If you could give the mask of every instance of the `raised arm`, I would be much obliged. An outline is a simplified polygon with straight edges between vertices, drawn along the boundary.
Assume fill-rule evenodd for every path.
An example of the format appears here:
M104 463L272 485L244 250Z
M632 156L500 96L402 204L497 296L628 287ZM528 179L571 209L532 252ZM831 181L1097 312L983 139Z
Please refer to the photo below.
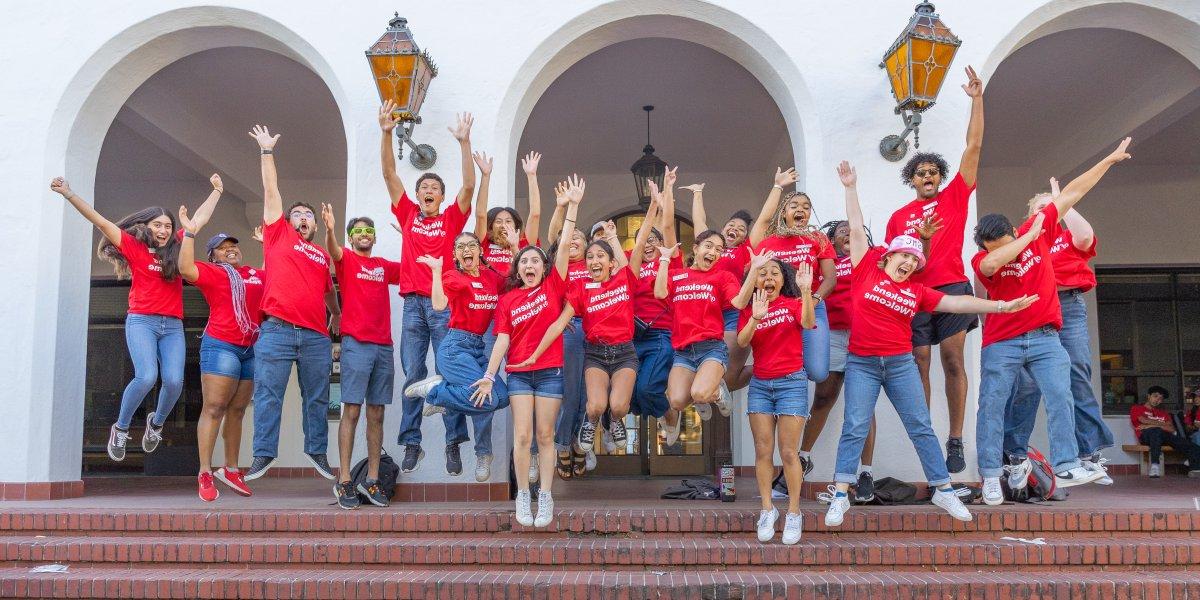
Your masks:
M676 229L675 219L674 185L677 180L677 173L678 167L666 169L664 177L664 187L662 201L663 205L662 226L662 231L665 244L672 245L678 241L678 237Z
M196 265L194 257L194 239L201 227L193 219L189 218L186 206L180 205L178 213L178 219L184 232L177 260L179 273L187 283L194 283L198 278L199 271Z
M570 238L575 228L579 204L584 196L586 185L585 181L576 175L572 175L567 181L567 185L564 194L568 202L562 235L554 261L554 267L560 277L566 278L570 252Z
M210 178L210 183L213 189L205 200L196 210L192 217L192 221L196 223L197 229L203 228L208 223L223 192L223 183L221 177L217 174L213 174Z
M102 234L110 243L119 248L121 243L121 229L99 213L89 204L72 190L66 180L62 177L55 177L50 184L51 190L63 196L78 212L99 229Z
M575 314L573 306L569 303L565 303L563 310L557 320L547 329L538 345L530 356L525 360L518 364L512 365L512 368L520 368L527 367L535 363L541 356L553 343L556 339L560 337Z
M613 259L615 266L613 270L614 273L629 265L629 261L624 252L614 222L610 220L603 223L603 227L605 239L613 249L614 253Z
M855 268L869 249L869 242L864 225L864 221L857 192L857 177L855 168L847 161L843 160L837 168L838 175L845 188L845 200L849 234L851 263Z
M658 217L660 204L661 194L656 193L652 193L652 198L645 217L640 225L629 260L631 270L635 277L639 275L644 259L645 246L648 241L653 224Z
M755 279L752 275L769 262L774 257L774 253L770 251L763 251L756 255L751 249L749 253L750 260L747 275L744 279L738 295L731 299L730 304L735 308L742 309L750 303L755 286Z
M967 65L966 72L969 81L961 87L971 99L971 114L966 137L966 145L959 164L959 171L968 187L976 184L980 153L982 146L984 130L983 83L972 67Z
M669 294L669 263L676 253L680 251L679 244L677 243L670 246L659 246L659 263L654 286L654 296L658 299L666 299Z
M1026 247L1042 233L1045 218L1044 213L1039 213L1028 231L1019 237L987 253L980 263L980 272L986 277L991 277L1002 267L1017 258Z
M993 300L987 300L971 295L954 295L946 294L935 307L935 312L971 314L987 314L1016 312L1029 307L1039 299L1038 295L1026 295L1009 301Z
M540 190L537 179L537 171L541 157L540 153L531 151L521 160L523 170L526 174L528 187L528 195L529 211L526 219L524 235L528 244L533 245L538 244L541 215L541 205Z
M437 257L430 255L424 255L417 258L416 262L428 266L431 271L432 284L431 289L431 303L433 308L438 311L443 310L448 307L448 298L445 292L442 276L443 260L441 257Z
M321 203L321 216L325 226L325 241L326 249L334 262L342 261L344 251L341 245L337 243L335 233L336 219L331 204ZM346 243L349 243L349 238Z
M794 184L798 177L794 168L784 170L777 168L773 186L764 203L757 218L750 231L749 240L752 246L758 246L766 236L770 223L778 207L783 191L784 186Z
M1087 171L1070 182L1053 201L1057 205L1059 215L1064 215L1090 191L1099 181L1111 166L1130 158L1130 154L1126 153L1132 138L1126 137L1113 152Z
M405 188L397 173L392 142L393 132L400 120L398 116L392 116L396 107L394 101L388 100L379 108L378 121L382 132L381 143L381 164L383 177L393 206L397 204L405 193Z
M766 317L768 311L769 305L767 294L764 290L756 290L753 292L752 305L752 312L746 324L737 332L737 342L740 347L745 348L750 346L758 324Z
M812 267L806 263L802 263L796 271L795 281L801 293L802 310L801 319L801 327L805 329L812 329L816 327L815 308L815 303L811 290L813 279Z
M260 157L261 173L264 189L264 198L263 219L265 224L269 225L281 218L283 212L282 199L278 187L276 168L273 156L273 149L281 134L271 135L267 127L256 124L248 134L256 141L260 149Z
M702 232L708 229L707 217L703 199L704 182L687 186L680 189L688 190L692 192L692 218L695 231Z
M487 222L490 180L493 164L493 159L482 152L475 152L472 156L475 164L479 167L481 174L481 180L476 195L476 204L475 209L476 217L475 236L482 241L488 233Z
M547 240L548 244L553 245L561 238L568 200L565 194L566 189L565 184L561 182L555 186L555 200L556 206L551 218L547 234Z
M453 128L448 128L460 146L462 174L462 186L455 199L463 213L469 213L471 206L471 199L475 191L476 181L471 147L470 134L473 118L470 112L457 115L456 124Z
M1086 252L1091 248L1094 242L1094 230L1088 221L1076 210L1073 208L1061 216L1062 224L1071 231L1073 244L1077 250ZM1056 178L1050 178L1051 198L1057 198L1061 192Z

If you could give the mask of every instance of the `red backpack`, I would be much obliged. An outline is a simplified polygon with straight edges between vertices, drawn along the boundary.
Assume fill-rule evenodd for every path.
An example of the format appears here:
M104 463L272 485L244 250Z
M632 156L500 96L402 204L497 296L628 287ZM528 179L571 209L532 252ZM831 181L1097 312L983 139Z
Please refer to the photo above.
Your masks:
M1054 496L1056 491L1056 477L1052 466L1043 454L1031 445L1027 450L1027 457L1031 464L1032 468L1028 477L1028 483L1023 493L1026 497L1019 500L1038 502L1051 500Z

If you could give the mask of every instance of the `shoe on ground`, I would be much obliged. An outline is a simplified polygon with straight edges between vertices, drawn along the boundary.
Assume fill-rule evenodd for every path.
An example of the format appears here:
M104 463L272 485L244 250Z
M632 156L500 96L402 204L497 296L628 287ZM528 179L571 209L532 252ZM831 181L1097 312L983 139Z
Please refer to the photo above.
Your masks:
M1081 465L1088 470L1101 472L1102 476L1094 482L1101 485L1112 485L1114 482L1108 474L1105 465L1109 460L1102 456L1098 452L1090 456L1081 458Z
M244 475L246 481L254 480L263 476L272 466L276 460L276 457L254 456L250 467Z
M988 477L983 479L982 494L982 498L985 504L992 506L1003 504L1004 498L1001 482L999 477Z
M390 502L378 480L368 479L356 486L357 493L367 498L370 503L376 506L383 507L389 506Z
M857 503L865 503L873 501L875 497L873 477L871 473L865 471L860 473L854 489L854 501Z
M1025 489L1028 485L1029 477L1032 471L1032 462L1026 457L1012 457L1009 465L1004 465L1004 470L1008 475L1007 482L1010 490L1017 491Z
M810 457L801 456L799 457L803 471L804 476L808 476L813 469L814 468L814 464Z
M712 416L712 409L711 404L705 403L697 403L693 405L696 413L702 422L706 422L710 420Z
M794 545L800 541L802 534L802 529L803 519L800 513L789 513L786 516L781 540L784 545Z
M664 433L664 437L663 446L672 446L677 443L681 432L681 427L682 415L678 415L677 421L673 426L667 423L665 417L658 417L658 429Z
M946 465L948 472L952 474L961 472L965 470L966 466L964 455L964 446L961 438L950 437L947 441L945 446L946 450Z
M410 385L404 389L404 397L414 399L423 399L429 394L431 390L444 380L440 375L435 375L421 380Z
M1148 476L1151 478L1157 478L1161 477L1161 466L1156 463L1150 465L1149 470Z
M626 427L622 419L610 419L608 432L611 437L616 449L624 449L626 445L628 436Z
M1091 483L1101 478L1104 474L1101 472L1092 471L1080 466L1061 472L1055 474L1057 488L1069 487Z
M589 420L585 419L581 425L577 435L576 446L580 453L586 453L591 451L595 440L597 425Z
M124 460L126 453L126 445L129 438L129 431L118 428L115 423L110 429L110 435L107 446L107 452L111 459L118 462Z
M733 399L731 394L725 382L722 380L719 384L719 394L716 406L721 415L725 417L729 417L732 411Z
M475 478L477 482L485 482L489 480L491 476L491 470L493 458L492 455L477 455L476 459Z
M216 480L221 482L239 495L247 497L252 496L252 492L245 483L243 474L237 468L223 467L214 472L213 475Z
M554 504L552 496L550 492L546 490L540 490L538 496L538 510L533 525L540 528L548 526L554 518Z
M532 526L535 522L531 507L531 496L530 492L527 488L526 490L518 490L515 501L515 507L516 519L519 524L526 527Z
M1200 478L1200 469L1192 469L1188 471L1188 477L1191 478ZM1099 480L1097 483L1101 483Z
M958 495L954 490L948 491L935 490L932 495L931 502L944 510L957 520L969 522L973 520L973 517ZM994 478L998 486L999 481L998 478Z
M836 527L842 525L846 513L850 508L849 495L838 495L835 491L830 497L829 507L825 516L824 522L827 527Z
M356 509L362 504L352 482L340 482L333 485L333 493L339 507L346 510L351 510Z
M442 406L428 403L425 403L421 414L426 417L434 416L434 415L446 413L446 409ZM420 396L423 398L426 396Z
M325 454L306 454L306 456L317 472L320 475L328 480L335 480L336 478L332 468L329 464Z
M769 510L764 510L760 511L760 516L757 523L757 538L759 542L765 543L770 541L775 536L775 525L779 515L778 510L773 507Z
M463 469L461 457L460 446L457 442L447 446L445 450L446 460L446 473L451 476L461 476Z
M539 467L538 454L535 453L530 455L530 462L528 476L528 481L532 484L537 482L540 476Z
M418 467L425 454L422 448L416 444L408 444L404 446L404 455L402 460L401 469L402 473L413 473Z
M219 491L215 485L212 473L207 471L198 474L197 480L198 482L198 492L200 499L206 502L214 502L219 496Z
M152 453L157 449L163 439L162 434L163 426L153 426L153 419L154 413L147 414L145 431L142 440L142 447L145 453Z

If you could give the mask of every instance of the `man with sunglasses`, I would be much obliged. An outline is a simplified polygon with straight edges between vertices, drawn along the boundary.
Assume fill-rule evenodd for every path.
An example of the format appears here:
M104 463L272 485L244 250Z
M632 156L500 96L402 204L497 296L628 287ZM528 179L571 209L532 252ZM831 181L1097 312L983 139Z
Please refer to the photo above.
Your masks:
M900 235L918 236L918 227L927 219L940 224L940 230L930 239L927 265L910 279L948 295L973 295L973 290L965 271L962 254L970 198L976 186L976 179L984 129L983 83L969 65L965 70L969 81L961 87L971 99L971 114L966 137L966 147L960 160L958 173L943 190L941 184L949 173L949 166L940 154L917 152L903 168L901 179L917 191L917 198L893 213L887 225L885 244ZM951 474L966 469L962 433L968 387L964 361L965 336L979 325L975 315L940 313L918 313L911 323L913 349L928 404L931 397L929 373L932 345L939 345L950 424L946 448L946 467Z
M315 211L310 204L295 202L284 212L272 153L280 134L271 135L266 127L256 125L250 135L259 144L264 196L262 237L265 269L271 274L265 281L261 306L264 317L255 346L254 395L254 427L253 462L243 479L252 480L263 476L276 460L284 394L295 363L302 397L304 452L319 474L332 481L334 476L327 459L329 385L332 366L332 346L328 331L337 331L340 312L330 273L330 255L312 242L316 231ZM331 315L327 321L326 308Z
M432 276L431 268L418 262L418 257L429 255L451 263L453 239L466 225L476 184L470 137L473 120L469 113L458 115L455 126L448 129L459 143L461 155L462 185L452 203L441 212L446 183L436 173L424 173L416 181L416 201L410 198L396 170L391 134L399 122L393 102L389 101L380 108L378 119L382 133L381 146L382 171L391 201L392 210L402 235L400 293L404 299L402 312L401 363L405 377L404 389L427 378L427 360L430 344L435 353L448 329L449 313L447 309L435 310L431 302ZM397 441L405 448L400 470L406 474L415 471L424 454L421 447L423 398L403 398L403 416ZM455 411L444 414L447 473L455 477L463 472L459 445L468 439L464 415ZM478 432L487 429L476 423Z

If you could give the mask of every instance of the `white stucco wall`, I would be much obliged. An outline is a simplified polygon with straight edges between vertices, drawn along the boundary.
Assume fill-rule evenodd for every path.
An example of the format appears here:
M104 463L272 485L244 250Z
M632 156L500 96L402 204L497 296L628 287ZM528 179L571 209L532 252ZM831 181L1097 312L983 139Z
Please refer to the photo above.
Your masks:
M0 268L9 283L0 293L0 320L10 328L9 358L0 367L0 387L8 401L0 436L9 441L9 459L0 463L0 482L78 479L86 305L92 234L89 225L46 188L49 178L64 173L84 197L93 198L96 157L116 110L140 83L166 64L199 50L230 45L260 47L305 63L327 83L343 119L347 141L346 196L347 213L370 212L386 194L378 176L376 95L361 52L384 29L391 5L347 4L332 14L326 5L306 0L284 4L235 1L200 7L176 0L122 3L119 11L104 3L8 3L0 32L8 43L0 101L0 167L10 186L0 209L0 229L7 239L27 240L28 251L0 255ZM912 196L897 180L898 165L883 161L876 149L879 138L901 129L878 60L912 12L912 1L879 2L865 12L861 3L826 3L819 10L784 2L665 0L601 2L540 0L497 7L480 2L425 3L403 7L419 43L434 55L441 70L430 91L417 136L440 150L440 169L455 186L454 145L446 130L456 111L471 110L477 115L474 143L493 150L498 165L514 164L522 128L540 93L579 57L613 42L640 37L671 36L705 44L732 57L764 83L788 125L803 188L817 192L822 218L842 214L834 164L844 158L857 164L864 207L880 236L887 213ZM967 124L968 98L958 90L963 65L974 64L985 78L1008 53L1036 36L1060 29L1098 23L1142 30L1200 63L1200 5L1180 1L1014 0L1003 3L942 3L941 13L964 42L938 106L925 115L921 148L943 151L956 164ZM923 478L893 410L880 408L879 471L907 479ZM441 480L440 424L429 424L425 432L428 460L416 480ZM819 443L817 479L828 479L833 460L834 434ZM934 429L944 436L946 417L940 381L934 381ZM286 432L281 445L286 465L303 466L297 441ZM498 169L493 184L500 198L512 198L514 172ZM738 419L737 463L750 464L744 419ZM968 372L978 373L978 333L969 336ZM392 451L400 411L392 409L384 436ZM390 257L399 253L398 239L384 235L377 251ZM410 183L418 174L404 162L400 175ZM495 435L500 448L508 433L500 424ZM834 414L827 428L837 432L841 419ZM974 445L968 442L968 465L974 462ZM973 431L973 411L968 410L967 432ZM961 477L975 478L973 467Z

